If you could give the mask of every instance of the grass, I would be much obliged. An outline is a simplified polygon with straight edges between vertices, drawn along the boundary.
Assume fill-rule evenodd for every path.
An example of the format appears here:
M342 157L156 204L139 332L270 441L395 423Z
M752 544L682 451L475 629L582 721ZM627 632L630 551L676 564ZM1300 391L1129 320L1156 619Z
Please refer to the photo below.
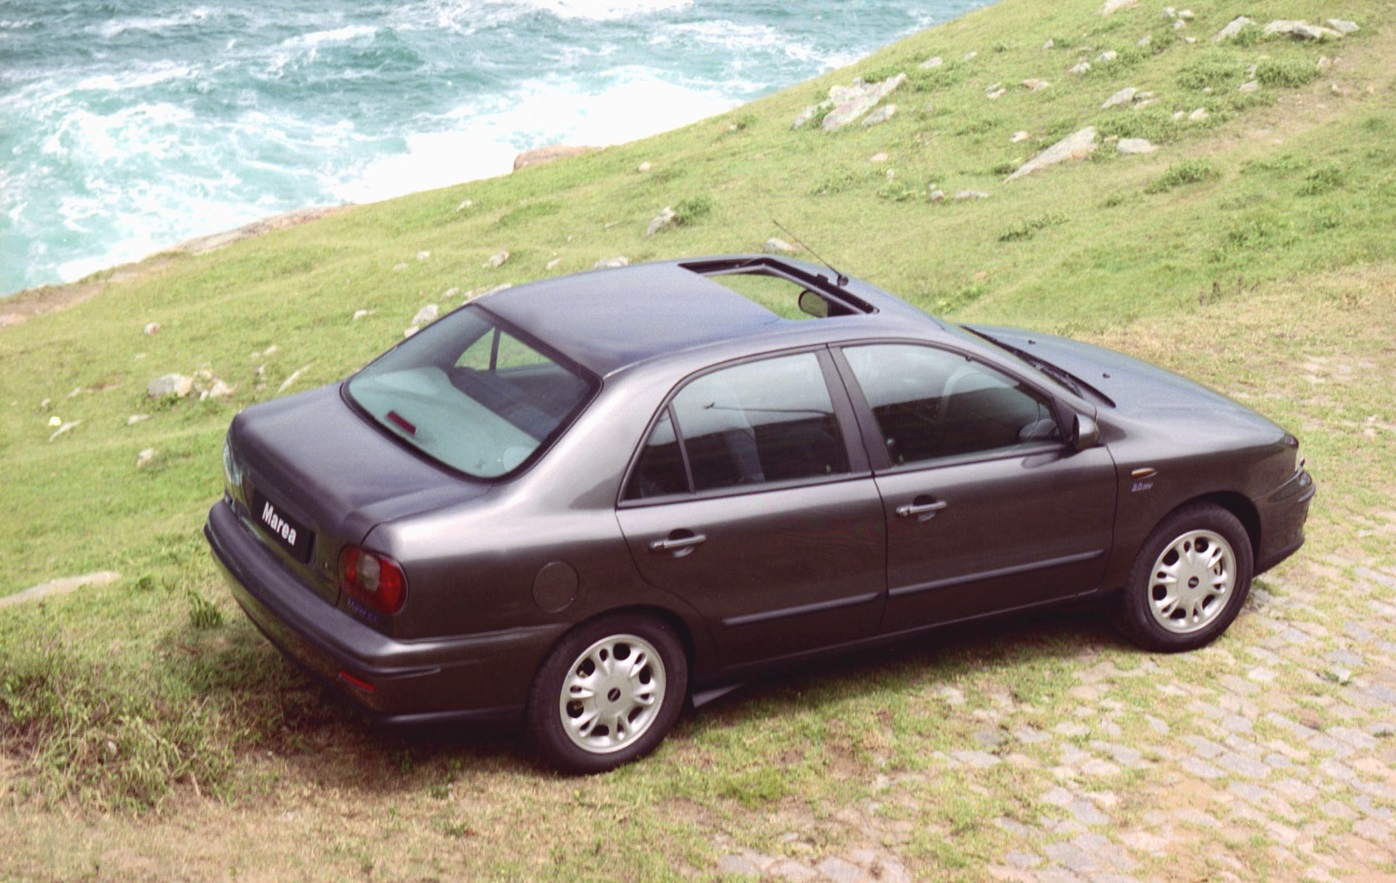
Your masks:
M1229 45L1206 39L1236 16L1322 19L1334 12L1318 0L1201 0L1189 28L1175 33L1149 2L1105 18L1096 4L1004 3L910 38L843 70L663 136L496 178L358 208L201 255L174 254L88 282L100 295L0 332L0 597L59 576L117 569L117 585L0 610L0 798L46 824L9 826L0 877L136 876L147 852L206 876L552 878L596 879L621 866L637 879L711 875L717 849L813 857L851 845L837 810L878 801L889 776L930 815L890 802L871 814L921 873L970 880L1010 839L991 819L1035 819L1018 766L946 773L931 758L968 747L1003 720L1048 731L1082 707L1068 692L1085 659L1137 665L1098 619L1066 614L975 629L918 646L853 658L761 685L684 720L654 759L601 778L566 780L536 770L505 736L379 733L348 714L273 652L221 587L199 533L206 510L221 494L221 436L239 407L339 379L396 341L424 304L458 305L463 293L590 267L602 257L655 258L761 249L776 218L837 265L954 319L1020 325L1088 337L1183 372L1252 404L1299 434L1323 491L1306 556L1335 552L1391 561L1385 534L1348 527L1391 508L1393 384L1359 381L1394 376L1388 331L1396 325L1396 157L1390 8L1361 3L1363 31L1337 46L1248 37ZM788 124L836 83L905 72L898 114L882 126L829 133ZM1120 157L1106 140L1093 159L1004 184L1007 172L1056 140L1091 123L1106 137L1149 137L1163 148L1150 156ZM163 373L201 371L234 387L230 399L149 400L145 384ZM1123 686L1119 727L1144 734L1151 695ZM1101 111L1103 100L1127 85L1155 93L1155 105ZM986 191L985 200L931 203L931 188ZM196 834L153 843L142 832L175 821ZM660 237L643 234L665 205L679 217ZM1109 48L1120 54L1081 76L1066 71ZM50 418L77 425L50 442ZM1254 65L1259 93L1237 92ZM1051 82L1038 92L1015 87L1028 77ZM1206 121L1174 120L1203 107Z

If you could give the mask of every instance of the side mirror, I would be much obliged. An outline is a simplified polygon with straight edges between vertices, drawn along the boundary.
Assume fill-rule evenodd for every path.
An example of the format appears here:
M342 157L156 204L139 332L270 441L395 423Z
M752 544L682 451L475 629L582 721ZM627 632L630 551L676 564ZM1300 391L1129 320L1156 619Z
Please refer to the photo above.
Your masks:
M798 307L804 313L815 318L828 318L830 310L830 306L827 300L809 289L801 291L798 300Z
M1074 448L1078 452L1098 445L1100 440L1100 432L1099 427L1095 420L1090 416L1079 413L1075 415L1071 441Z

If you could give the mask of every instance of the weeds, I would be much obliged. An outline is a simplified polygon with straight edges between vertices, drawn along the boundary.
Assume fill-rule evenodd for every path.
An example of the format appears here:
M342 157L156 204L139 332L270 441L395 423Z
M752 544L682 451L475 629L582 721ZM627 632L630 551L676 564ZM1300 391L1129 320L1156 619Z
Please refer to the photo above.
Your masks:
M1144 188L1146 194L1158 194L1183 186L1217 180L1221 175L1213 164L1205 160L1185 160L1171 166L1159 177Z
M1026 220L1001 231L998 237L998 242L1017 242L1031 239L1039 231L1064 224L1066 220L1065 216L1055 213L1050 213Z

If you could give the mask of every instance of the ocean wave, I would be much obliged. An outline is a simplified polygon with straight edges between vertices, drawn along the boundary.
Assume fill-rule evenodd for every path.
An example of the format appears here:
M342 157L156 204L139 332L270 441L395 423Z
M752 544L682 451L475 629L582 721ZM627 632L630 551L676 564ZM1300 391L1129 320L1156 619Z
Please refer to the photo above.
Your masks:
M181 28L202 25L221 14L216 10L201 6L184 12L163 16L138 16L107 20L90 27L89 32L109 41L131 32L142 32L156 34L165 34Z
M76 81L70 91L94 91L123 92L145 88L195 76L195 70L190 66L173 62L157 62L142 69L136 70L105 73L87 76Z
M301 49L314 49L327 44L352 42L366 37L371 38L378 32L378 27L370 25L351 25L338 28L318 31L293 37L283 41L280 45L282 48L294 50Z

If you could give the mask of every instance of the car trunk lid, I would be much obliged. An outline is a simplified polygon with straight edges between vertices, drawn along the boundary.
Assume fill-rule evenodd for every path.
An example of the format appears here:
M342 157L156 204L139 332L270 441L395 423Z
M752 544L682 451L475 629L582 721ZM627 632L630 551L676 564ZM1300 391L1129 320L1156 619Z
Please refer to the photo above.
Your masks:
M406 517L478 496L489 488L487 483L468 481L427 462L361 418L341 396L336 385L253 406L236 417L229 432L229 446L240 477L232 493L244 510L240 513L262 540L318 593L333 603L338 599L337 561L344 544L361 542L375 525Z

